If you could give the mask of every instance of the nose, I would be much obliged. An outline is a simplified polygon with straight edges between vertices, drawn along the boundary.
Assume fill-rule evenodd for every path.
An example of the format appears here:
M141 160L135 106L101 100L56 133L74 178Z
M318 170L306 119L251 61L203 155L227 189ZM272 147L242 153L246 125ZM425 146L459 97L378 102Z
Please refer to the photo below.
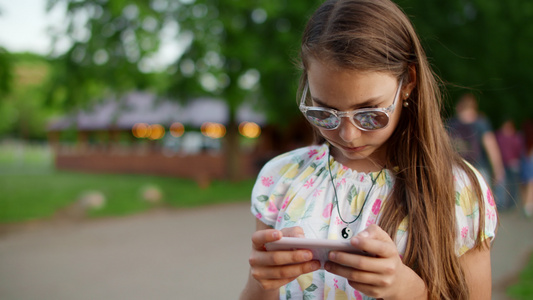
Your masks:
M351 141L360 137L362 133L362 131L358 128L348 119L350 117L342 117L341 120L341 124L339 125L338 132L339 136L343 141L347 142L351 142Z

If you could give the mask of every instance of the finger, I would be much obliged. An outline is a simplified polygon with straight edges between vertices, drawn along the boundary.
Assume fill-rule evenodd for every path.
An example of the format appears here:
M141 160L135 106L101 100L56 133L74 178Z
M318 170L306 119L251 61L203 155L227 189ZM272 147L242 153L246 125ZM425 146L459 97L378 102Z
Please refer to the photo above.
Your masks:
M390 257L398 255L397 248L395 244L387 233L377 226L373 225L358 234L350 240L351 244L355 247L362 250L379 257Z
M258 251L254 252L250 258L250 265L255 266L276 266L289 265L307 262L311 261L313 256L311 251L307 250L290 250L288 251Z
M281 229L283 236L288 237L295 237L304 238L305 236L303 228L298 226L294 226L296 227L283 228L282 231Z
M369 272L362 270L351 268L347 266L332 262L333 261L329 261L324 266L325 270L329 272L340 276L345 278L349 281L359 284L366 284L370 285L373 284L379 280L379 276L375 273Z
M264 245L269 242L277 241L277 240L281 239L282 235L282 232L278 230L272 229L267 229L265 230L260 230L255 232L252 236L252 240L253 248L260 251L265 251Z
M384 268L382 265L383 258L379 258L371 257L355 254L338 251L331 251L328 256L329 261L333 262L337 264L345 266L352 269L356 269L361 271L377 273L377 272L381 272Z
M290 279L294 279L303 274L309 273L320 269L320 262L316 261L311 261L303 263L270 267L262 267L252 268L252 276L259 280L269 280Z
M360 237L367 238L367 237L371 238L385 242L392 241L390 237L382 228L375 224L371 224L371 225L367 227L367 228L356 235L355 237Z

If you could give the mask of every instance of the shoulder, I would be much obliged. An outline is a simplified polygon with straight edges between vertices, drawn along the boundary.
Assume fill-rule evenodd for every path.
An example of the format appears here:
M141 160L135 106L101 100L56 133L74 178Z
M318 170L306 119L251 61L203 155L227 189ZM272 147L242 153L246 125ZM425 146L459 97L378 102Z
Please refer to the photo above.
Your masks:
M293 150L275 157L265 164L260 172L260 176L265 176L267 175L277 177L294 178L302 169L304 167L322 159L326 154L327 150L327 146L323 145L314 145Z
M277 219L277 214L281 207L286 195L290 189L302 184L300 181L304 178L316 173L316 166L325 162L323 158L327 153L327 145L311 146L297 149L278 156L266 163L260 172L252 191L252 213L260 220L264 223L273 227Z
M467 168L471 169L476 176L472 179L468 176L466 171L458 166L453 168L455 189L456 234L457 238L456 251L458 255L462 255L475 246L476 239L479 230L483 230L483 239L495 237L497 221L496 207L492 193L489 186L479 171L477 171L474 167L467 163ZM475 191L474 184L478 184L481 190L482 199L478 199ZM483 224L483 228L480 228L480 224Z

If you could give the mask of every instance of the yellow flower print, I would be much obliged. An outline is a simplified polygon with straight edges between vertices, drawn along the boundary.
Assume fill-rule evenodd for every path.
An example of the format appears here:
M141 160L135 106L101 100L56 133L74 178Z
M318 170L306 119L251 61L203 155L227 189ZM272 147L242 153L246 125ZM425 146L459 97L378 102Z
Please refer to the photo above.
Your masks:
M301 218L304 212L306 202L304 198L300 197L296 197L291 203L288 209L287 208L287 213L291 218L292 221L296 221Z
M297 281L299 284L302 290L302 291L307 289L310 285L311 286L313 279L313 273L309 273L301 275L297 278Z
M324 299L327 299L327 297L330 291L331 291L331 287L329 285L325 285L324 290Z
M286 165L280 170L280 175L281 175L286 178L291 179L295 177L298 173L299 165L298 163L290 163Z
M471 249L467 247L469 246L463 245L460 249L459 251L459 255L463 255L464 254L470 250Z
M386 176L385 172L381 172L378 177L376 181L376 183L378 187L382 187L385 183L386 185Z
M465 215L468 216L472 215L475 211L474 201L472 201L472 195L473 197L472 190L468 187L464 187L461 191L458 196L458 203L461 207Z
M348 297L345 291L341 289L336 289L335 294L335 300L348 300Z
M337 172L337 177L335 178L342 178L342 177L346 172L349 169L345 167L340 167Z
M365 200L366 193L365 192L361 192L357 194L356 194L352 201L351 210L351 214L353 215L357 215L360 211L363 204Z
M404 232L408 231L407 230L408 222L408 217L406 216L402 221L399 226L398 230L400 230Z
M316 168L316 164L312 163L308 168L307 166L306 170L300 175L299 179L300 177L303 181L305 179L314 172Z

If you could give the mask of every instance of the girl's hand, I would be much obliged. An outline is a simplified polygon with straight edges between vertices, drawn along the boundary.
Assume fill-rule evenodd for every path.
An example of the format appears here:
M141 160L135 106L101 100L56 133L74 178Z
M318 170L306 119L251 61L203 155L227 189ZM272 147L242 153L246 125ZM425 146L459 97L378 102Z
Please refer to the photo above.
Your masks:
M351 244L376 256L377 257L370 257L342 252L336 251L332 251L329 255L329 262L326 262L325 269L330 272L348 279L349 284L355 289L373 298L398 299L405 299L404 293L409 293L409 298L418 298L414 294L419 294L423 299L425 295L425 285L420 277L411 269L403 264L398 252L395 244L386 232L376 225L371 225L350 240Z
M294 237L303 237L303 229L300 227L284 228L282 231L271 229L257 231L253 234L252 239L253 246L251 255L249 259L249 263L251 267L251 275L261 286L264 290L274 290L294 280L299 276L303 274L318 270L320 267L320 262L316 261L312 261L312 252L308 250L276 251L266 251L265 246L266 243L278 240L283 236Z

